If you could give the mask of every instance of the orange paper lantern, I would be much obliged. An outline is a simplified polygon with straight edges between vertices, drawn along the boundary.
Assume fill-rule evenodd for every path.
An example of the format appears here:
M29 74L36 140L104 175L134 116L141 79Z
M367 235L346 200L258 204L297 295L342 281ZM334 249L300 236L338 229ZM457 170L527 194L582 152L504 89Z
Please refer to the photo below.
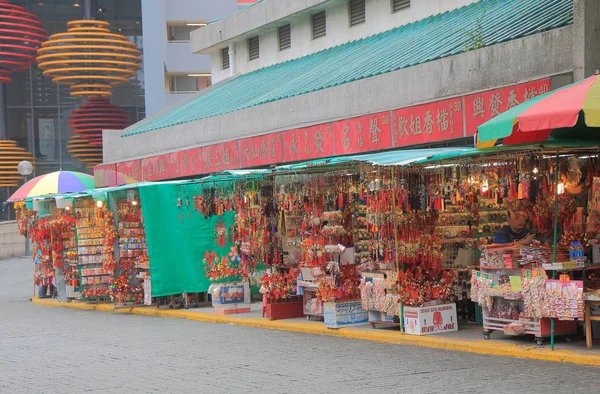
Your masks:
M22 161L29 161L33 163L33 155L20 147L18 147L16 141L8 140L0 140L0 187L17 187L25 178L18 171L17 166Z
M38 51L38 67L42 70L44 76L51 78L53 82L70 86L72 96L108 96L112 94L110 90L113 85L125 83L140 69L141 57L135 43L131 42L123 35L109 32L109 22L92 20L77 20L69 22L67 32L54 34L42 46Z

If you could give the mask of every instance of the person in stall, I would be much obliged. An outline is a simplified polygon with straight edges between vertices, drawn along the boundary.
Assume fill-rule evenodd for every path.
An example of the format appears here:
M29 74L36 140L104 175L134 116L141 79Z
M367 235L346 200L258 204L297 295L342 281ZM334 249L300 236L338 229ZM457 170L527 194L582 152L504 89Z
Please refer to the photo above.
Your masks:
M508 216L507 225L500 228L496 233L494 239L494 244L509 244L513 243L517 245L529 245L533 240L535 236L527 226L528 215L527 206L527 202L523 200L520 200L509 206L507 212Z

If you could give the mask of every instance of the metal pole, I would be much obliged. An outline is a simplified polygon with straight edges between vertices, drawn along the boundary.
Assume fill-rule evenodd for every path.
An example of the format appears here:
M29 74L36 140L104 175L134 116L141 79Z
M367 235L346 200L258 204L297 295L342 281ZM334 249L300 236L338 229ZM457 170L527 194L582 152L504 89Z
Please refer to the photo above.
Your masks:
M92 7L91 0L83 0L82 4L83 18L86 20L91 20L92 18Z
M553 251L553 264L557 264L557 251L558 229L558 216L559 208L558 189L558 185L560 180L559 175L559 153L558 150L556 154L555 173L555 186L554 184L555 192L554 222ZM550 338L551 342L551 350L554 350L555 340L554 336L555 330L555 323L554 318L551 318L551 334ZM552 278L555 279L556 273L555 269L552 272Z
M83 18L86 20L93 20L97 19L97 13L98 9L96 0L83 0L82 3L83 14Z
M27 224L26 223L24 236L25 238L25 256L30 256L31 252L30 251L30 245L29 241L27 228ZM26 174L24 181L26 184L28 180L28 176Z
M396 199L397 185L393 166L391 170L392 198L392 220L394 239L394 257L396 270L399 272L400 268L398 257L398 252L399 248L398 245L398 241L397 214L397 203ZM404 328L403 323L404 306L402 302L400 305L399 318L399 326L401 333Z

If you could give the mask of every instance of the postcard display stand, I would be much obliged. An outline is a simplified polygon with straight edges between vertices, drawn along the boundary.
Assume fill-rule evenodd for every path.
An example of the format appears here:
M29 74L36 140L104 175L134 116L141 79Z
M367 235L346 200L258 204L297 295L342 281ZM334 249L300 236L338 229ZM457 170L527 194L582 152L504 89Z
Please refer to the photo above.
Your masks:
M105 302L110 301L114 271L107 262L113 257L113 250L112 245L107 245L106 235L102 224L103 220L102 216L107 213L96 207L94 200L90 198L76 200L75 213L76 217L77 247L82 297L89 302Z
M481 271L472 273L476 277L475 281L480 281L480 288L487 288L485 299L482 303L484 334L484 339L490 339L492 331L502 331L508 335L520 335L529 334L535 336L537 344L541 346L544 339L551 336L551 317L555 317L554 326L554 335L566 335L566 340L570 342L570 334L577 333L577 323L574 319L578 314L576 310L571 310L568 317L560 314L561 307L550 301L550 297L545 294L554 294L560 298L569 293L583 292L583 281L570 281L567 276L561 280L545 280L545 284L539 289L523 286L530 281L534 281L537 277L546 279L547 275L545 270L537 268L531 269L531 263L522 267L516 261L520 249L513 247L506 247L483 253L481 260ZM536 292L540 298L545 299L546 306L525 305L524 294ZM501 254L501 259L498 255L494 260L493 254ZM573 302L573 309L577 303Z

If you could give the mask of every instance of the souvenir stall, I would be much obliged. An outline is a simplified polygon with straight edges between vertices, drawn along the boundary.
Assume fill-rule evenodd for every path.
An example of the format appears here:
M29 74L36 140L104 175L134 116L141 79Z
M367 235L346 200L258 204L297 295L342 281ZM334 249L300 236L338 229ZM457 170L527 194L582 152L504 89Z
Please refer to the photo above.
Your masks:
M59 171L35 177L27 182L11 195L7 202L14 202L20 231L23 235L27 234L33 242L33 256L35 264L35 281L40 288L39 296L53 296L55 285L58 301L66 301L80 298L81 294L79 286L80 274L78 267L78 255L75 226L76 222L69 203L62 197L66 194L93 188L94 182L93 177L87 174L68 171Z
M478 149L488 149L501 142L504 150L512 145L541 143L545 147L540 158L546 160L548 172L536 166L542 179L542 187L533 187L534 192L542 190L539 196L529 199L535 206L534 221L538 222L540 230L552 229L551 243L552 247L551 258L538 258L553 281L559 279L563 284L552 288L544 287L543 298L545 303L558 304L562 312L558 313L554 307L542 311L542 317L550 317L550 347L554 349L555 325L564 320L570 320L576 315L575 310L586 309L579 297L580 289L586 284L572 283L575 275L586 279L587 272L596 268L585 263L589 255L589 236L595 237L594 231L586 231L585 224L594 221L593 189L594 179L597 175L598 134L600 122L597 111L600 107L598 78L597 74L540 96L530 102L519 105L478 127L476 141ZM590 338L590 326L586 328L586 337ZM553 173L553 177L545 178L547 173ZM548 216L552 218L552 226L547 220ZM577 295L577 309L573 299ZM583 313L577 313L578 319L583 317ZM588 312L586 324L588 326L590 317ZM548 193L543 193L546 184Z
M149 260L147 250L146 231L142 213L142 205L138 189L139 185L122 187L95 189L68 195L63 198L68 201L74 217L80 282L82 299L91 303L113 303L115 308L148 305L152 304Z
M116 264L115 249L117 237L113 212L107 206L108 197L104 193L101 198L84 197L73 199L73 210L76 222L77 246L82 299L90 303L107 302L112 302L112 289Z
M248 312L252 293L257 292L262 274L259 272L265 260L270 259L268 239L263 231L266 227L262 213L264 208L260 198L260 176L251 171L242 177L230 172L191 181L181 181L139 185L137 205L142 206L141 213L145 230L146 252L149 262L152 297L169 298L168 307L179 308L197 306L202 302L211 301L216 312L224 314ZM177 250L176 259L173 250Z
M151 280L149 272L149 263L145 230L142 214L142 206L137 189L128 189L122 191L111 193L112 198L116 200L118 248L118 257L115 269L112 297L116 307L138 305L152 305L151 288Z
M568 341L578 330L577 321L584 321L584 288L590 275L594 278L599 265L593 259L593 240L598 234L593 224L594 212L592 202L594 198L593 184L599 173L599 162L594 148L564 148L560 155L548 154L548 150L531 146L525 149L489 151L484 157L469 159L470 175L469 182L478 189L478 198L483 195L496 206L502 206L505 213L499 214L509 223L492 238L487 238L485 230L480 231L482 242L478 243L481 254L479 269L472 272L470 299L483 307L484 338L489 339L493 331L502 331L507 335L533 335L540 346L546 338L563 334ZM502 241L502 237L517 216L523 217L525 232L534 234L521 244L518 238ZM478 227L483 227L487 221L481 216Z
M209 177L197 185L194 199L194 209L205 218L212 218L214 223L213 234L213 247L204 251L204 266L205 274L212 283L209 289L216 314L250 313L251 287L259 285L261 278L261 267L276 262L272 255L279 256L279 253L274 253L272 240L275 229L273 222L273 210L268 197L272 191L259 178L249 179L237 177L221 179L217 177Z
M303 170L294 167L294 175L284 174L288 167L275 174L276 199L281 211L282 220L283 248L291 256L298 256L300 275L297 282L298 292L303 295L305 316L325 317L326 325L335 328L344 324L369 322L373 325L402 325L402 304L420 307L454 301L458 277L452 266L442 267L442 246L436 225L443 206L443 194L432 185L441 185L441 175L427 171L391 165L378 165L371 157L369 165L361 156L350 158L348 162ZM456 307L452 305L453 319L456 324ZM343 321L351 315L352 321Z
M18 224L21 234L27 233L33 245L32 255L34 259L34 287L38 286L40 298L56 296L62 302L80 298L78 278L76 241L75 232L75 220L69 208L61 197L49 197L32 199L15 203L15 208Z
M366 171L361 193L365 196L367 230L372 236L367 248L372 254L362 258L360 266L363 278L361 289L363 308L369 310L369 321L374 327L379 324L397 324L409 334L418 334L457 330L454 296L456 274L451 265L442 266L443 256L441 239L437 225L444 206L441 190L442 180L439 173L428 172L415 168L410 169L394 166L379 166ZM421 314L447 304L453 325L442 330L439 324L430 332L419 322L428 320Z
M336 328L345 325L367 322L367 313L361 309L359 286L360 276L356 268L353 227L355 209L358 210L358 196L356 188L352 188L358 178L352 175L348 175L346 170L343 177L335 171L329 171L325 174L315 172L292 175L279 174L274 176L276 206L278 214L279 233L284 252L283 265L277 269L286 271L283 276L296 277L297 294L302 296L303 312L305 316L323 318L327 327ZM267 282L265 287L269 288L271 283Z
M75 230L75 220L68 202L60 198L56 199L57 210L52 216L49 222L52 248L52 259L55 272L60 269L60 276L64 277L64 284L67 300L79 300L81 297L78 264L77 242ZM57 287L62 288L62 283Z

